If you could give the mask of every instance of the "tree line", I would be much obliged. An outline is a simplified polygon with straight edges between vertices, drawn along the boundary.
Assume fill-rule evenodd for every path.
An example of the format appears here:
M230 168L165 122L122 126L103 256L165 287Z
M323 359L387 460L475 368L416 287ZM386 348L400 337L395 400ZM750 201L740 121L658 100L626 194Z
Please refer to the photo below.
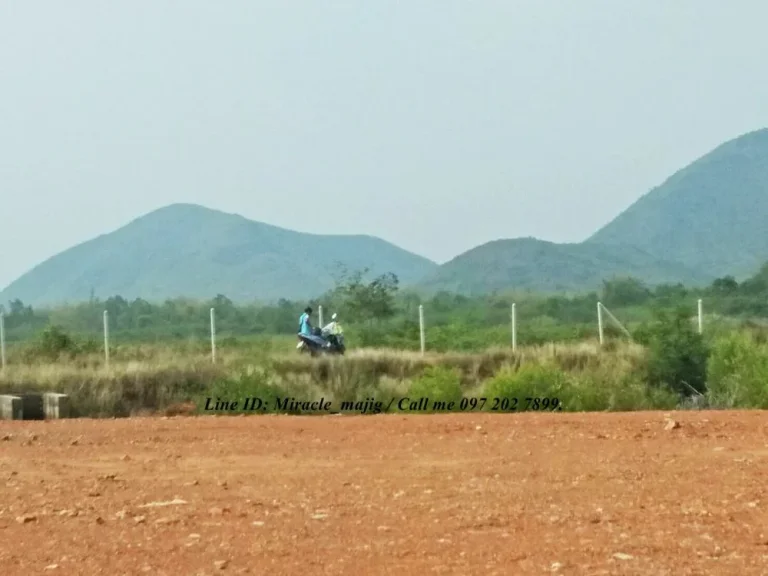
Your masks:
M418 341L418 305L424 305L428 327L442 329L447 338L461 338L462 333L485 329L504 334L509 327L511 302L516 303L518 321L540 331L544 339L564 339L581 336L580 329L595 323L595 304L598 300L628 321L642 322L651 319L654 310L682 308L696 314L696 298L706 299L706 313L746 319L768 316L768 268L767 264L754 276L740 283L732 277L719 278L706 287L695 288L673 283L650 288L637 278L618 278L604 281L600 290L581 294L496 293L473 297L444 292L427 296L402 288L396 275L387 273L365 282L367 269L339 277L334 289L317 298L301 302L283 299L271 305L236 304L224 294L219 294L207 301L195 301L182 298L153 303L139 298L130 300L119 295L52 309L34 309L19 299L0 306L4 314L6 338L9 342L33 339L47 327L55 325L73 334L97 337L101 334L103 311L109 312L110 333L124 341L161 341L196 337L205 338L209 332L209 308L215 307L218 333L223 337L293 335L298 331L298 317L307 305L313 307L316 324L318 307L322 304L326 323L336 311L344 327L354 327L363 345L381 343L388 332L393 337Z

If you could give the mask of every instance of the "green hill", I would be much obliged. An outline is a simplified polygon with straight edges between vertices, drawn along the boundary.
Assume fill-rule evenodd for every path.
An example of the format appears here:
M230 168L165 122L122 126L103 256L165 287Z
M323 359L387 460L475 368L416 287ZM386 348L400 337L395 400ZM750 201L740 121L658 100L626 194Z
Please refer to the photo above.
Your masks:
M177 204L154 211L109 234L103 235L62 252L39 265L8 286L0 295L0 303L19 298L25 303L40 306L88 300L93 292L96 297L104 298L118 294L131 299L162 300L174 297L211 298L220 292L235 301L313 298L332 286L339 262L352 271L367 267L375 274L393 272L404 282L413 282L436 268L436 264L377 238L366 236L333 236L305 234L276 227L195 205Z
M597 289L605 278L631 275L651 284L678 282L698 285L729 274L740 280L755 274L768 259L768 128L732 139L670 177L581 244L556 244L534 239L498 240L475 248L438 267L435 263L371 236L328 236L304 234L248 220L242 217L187 204L169 206L138 219L124 227L63 252L36 267L0 293L0 302L16 298L35 306L87 300L93 294L99 298L119 294L127 298L164 299L172 297L209 298L220 292L236 301L252 300L303 299L316 296L332 286L338 262L351 270L367 267L374 273L395 272L403 284L425 289L475 293L514 289L550 291L577 291Z
M749 133L725 143L673 175L660 186L652 190L587 240L578 244L557 244L534 239L499 240L474 248L443 265L419 284L425 289L455 291L467 294L512 289L525 289L545 291L580 291L598 288L602 280L610 277L633 276L651 284L678 282L694 285L710 282L715 278L730 275L740 280L755 274L768 259L768 128Z
M634 247L594 244L558 244L532 238L493 241L475 248L442 265L418 286L429 292L442 290L470 295L512 289L551 292L596 290L600 288L603 280L618 277L634 276L650 284L683 281L696 284L708 282L713 278L672 262L662 261Z
M739 280L755 273L768 258L768 129L761 129L741 136L725 143L673 175L665 182L648 193L587 240L587 244L628 244L636 246L656 257L676 261L716 276L733 275Z

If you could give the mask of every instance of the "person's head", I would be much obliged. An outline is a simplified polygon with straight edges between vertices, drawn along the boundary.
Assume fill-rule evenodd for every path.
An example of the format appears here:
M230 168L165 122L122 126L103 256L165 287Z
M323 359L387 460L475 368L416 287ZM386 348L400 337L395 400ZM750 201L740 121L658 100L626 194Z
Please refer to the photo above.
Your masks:
M311 315L312 313L312 308L310 307L306 307L304 311L306 314Z

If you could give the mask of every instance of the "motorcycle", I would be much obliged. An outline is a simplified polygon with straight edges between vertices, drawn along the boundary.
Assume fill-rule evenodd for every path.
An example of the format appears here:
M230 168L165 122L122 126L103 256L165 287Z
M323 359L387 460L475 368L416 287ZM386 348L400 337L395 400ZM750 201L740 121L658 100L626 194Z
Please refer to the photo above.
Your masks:
M303 353L308 353L313 357L321 354L340 355L344 355L346 350L344 340L343 328L335 321L336 315L335 313L332 318L333 322L324 328L314 328L311 335L301 334L297 334L299 341L298 350Z

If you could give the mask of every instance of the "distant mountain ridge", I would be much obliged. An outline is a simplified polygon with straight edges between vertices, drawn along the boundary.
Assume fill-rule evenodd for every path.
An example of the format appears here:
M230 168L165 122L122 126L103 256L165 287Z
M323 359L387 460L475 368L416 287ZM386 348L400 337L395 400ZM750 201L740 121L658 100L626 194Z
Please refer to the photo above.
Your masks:
M658 258L665 258L703 271L712 276L732 275L738 278L745 278L756 272L768 258L768 129L760 129L726 142L674 174L663 183L646 194L588 239L587 244L631 244Z
M16 298L36 306L88 300L92 292L102 298L117 294L157 301L175 297L210 298L220 293L238 301L314 298L333 286L333 274L339 262L351 271L369 267L373 273L395 272L403 284L428 293L443 290L471 294L514 289L546 291L582 291L598 289L605 278L631 275L651 284L680 282L697 286L729 274L741 279L756 273L768 259L768 129L762 129L731 139L672 175L582 243L559 244L531 238L497 240L474 248L441 265L372 236L332 236L301 233L190 204L175 204L144 215L116 231L98 237L60 253L27 272L0 293L0 303Z
M699 285L727 275L743 279L757 272L768 259L768 129L760 129L726 142L674 174L663 183L646 194L585 241L578 244L559 244L533 239L499 240L477 247L444 264L420 284L427 291L447 290L468 293L507 289L561 290L578 291L598 289L604 279L619 276L634 276L650 284L672 282Z
M414 281L438 266L434 262L371 236L338 236L301 233L254 221L235 215L190 204L174 204L149 213L108 234L103 235L66 250L42 263L8 286L0 295L2 303L16 297L31 305L51 305L88 300L93 289L95 296L103 298L118 294L131 299L162 300L175 297L210 298L220 292L235 301L243 301L311 298L332 287L340 264L352 271L369 267L372 273L394 272L405 282Z
M547 292L579 292L599 288L603 280L618 277L635 276L650 284L675 283L684 279L690 283L705 283L714 279L708 275L672 262L657 259L636 247L616 245L559 244L532 238L520 238L493 241L477 247L445 263L418 285L428 292L445 291L471 295L514 289Z

